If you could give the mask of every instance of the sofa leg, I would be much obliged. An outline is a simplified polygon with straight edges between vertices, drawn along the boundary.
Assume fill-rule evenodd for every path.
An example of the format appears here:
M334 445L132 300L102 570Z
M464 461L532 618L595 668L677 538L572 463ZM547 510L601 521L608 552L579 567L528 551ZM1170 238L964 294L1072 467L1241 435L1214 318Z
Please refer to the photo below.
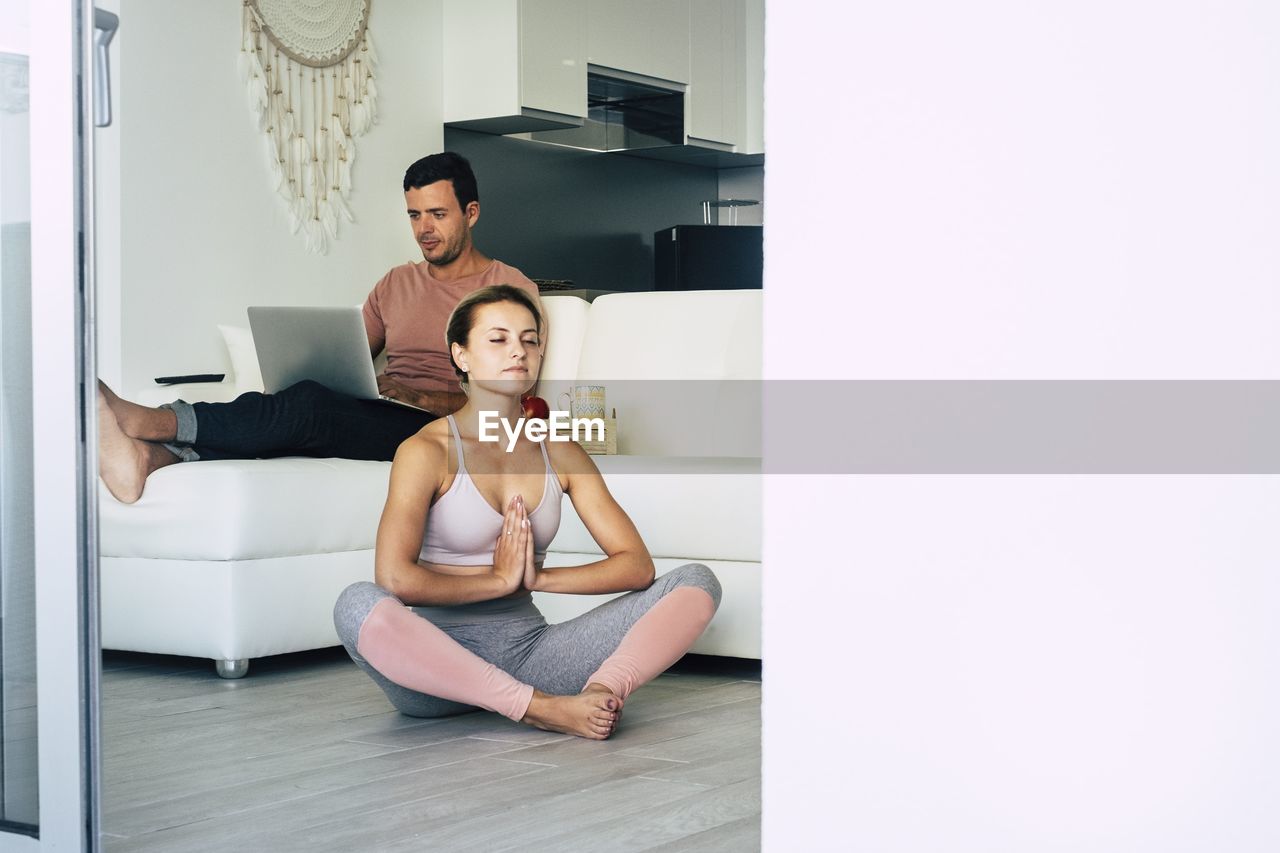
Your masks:
M219 676L225 679L236 679L244 677L247 673L249 668L249 659L229 659L231 660L217 659L215 662L217 672Z

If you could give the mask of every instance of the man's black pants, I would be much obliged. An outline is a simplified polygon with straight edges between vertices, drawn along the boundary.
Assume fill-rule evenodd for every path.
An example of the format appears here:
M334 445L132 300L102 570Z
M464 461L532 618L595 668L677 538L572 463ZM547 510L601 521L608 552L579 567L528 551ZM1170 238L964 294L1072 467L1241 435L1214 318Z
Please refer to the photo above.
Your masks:
M339 394L314 381L302 381L276 394L246 393L227 403L193 403L197 426L196 439L191 446L201 460L263 458L289 456L336 457L353 459L390 461L401 443L435 418L433 414L381 401L362 400Z

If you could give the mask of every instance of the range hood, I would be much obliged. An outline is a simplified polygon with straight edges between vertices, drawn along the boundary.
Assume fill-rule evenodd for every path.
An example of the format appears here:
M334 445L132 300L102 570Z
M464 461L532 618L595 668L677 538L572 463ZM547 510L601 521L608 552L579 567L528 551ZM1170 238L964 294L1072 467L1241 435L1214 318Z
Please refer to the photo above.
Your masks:
M587 116L578 124L566 126L566 122L535 121L527 114L518 120L526 132L512 133L511 119L498 122L454 122L451 126L588 151L616 153L717 168L763 164L763 155L735 154L732 145L688 136L685 130L685 85L588 64L587 75Z
M581 127L534 131L520 136L534 141L592 151L617 153L718 168L762 164L764 155L735 154L732 145L688 136L685 130L685 86L589 64L587 72L588 113Z
M526 135L530 140L601 152L635 150L684 144L684 87L670 88L637 79L606 74L589 66L587 76L587 115L581 127L536 131Z

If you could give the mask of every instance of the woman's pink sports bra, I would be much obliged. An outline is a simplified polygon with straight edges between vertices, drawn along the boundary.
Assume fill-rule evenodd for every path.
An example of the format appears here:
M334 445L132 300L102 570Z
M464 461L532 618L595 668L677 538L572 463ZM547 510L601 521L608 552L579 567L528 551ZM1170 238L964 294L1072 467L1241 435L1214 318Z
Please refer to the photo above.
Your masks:
M471 566L492 564L495 541L502 532L503 515L491 506L478 491L465 465L463 446L453 415L448 418L457 456L458 470L450 487L430 509L420 555L422 561L443 565ZM539 504L530 512L529 517L534 536L535 560L545 559L546 549L557 532L560 520L562 489L548 458L545 443L539 443L546 468L544 491Z

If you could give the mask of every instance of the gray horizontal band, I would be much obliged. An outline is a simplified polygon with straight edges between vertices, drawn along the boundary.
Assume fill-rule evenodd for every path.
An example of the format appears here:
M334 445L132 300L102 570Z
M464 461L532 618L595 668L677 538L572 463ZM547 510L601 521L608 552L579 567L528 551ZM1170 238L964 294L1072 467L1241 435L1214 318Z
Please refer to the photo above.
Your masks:
M764 473L772 474L1280 474L1280 381L1026 381L775 381L763 383Z

